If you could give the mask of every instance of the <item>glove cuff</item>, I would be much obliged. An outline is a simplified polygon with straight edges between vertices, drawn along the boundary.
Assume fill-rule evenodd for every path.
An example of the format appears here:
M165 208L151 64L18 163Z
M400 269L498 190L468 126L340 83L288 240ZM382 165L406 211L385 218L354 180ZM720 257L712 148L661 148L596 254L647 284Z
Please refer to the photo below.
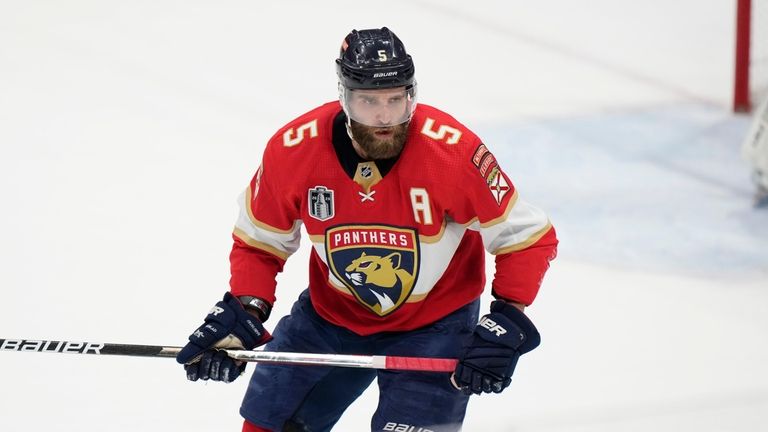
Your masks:
M494 301L491 306L491 313L483 317L476 328L475 333L486 341L511 347L521 354L527 353L537 347L540 343L540 335L535 326L527 316L515 306L502 301Z
M255 316L247 311L245 307L238 298L237 298L230 292L226 292L222 301L227 305L234 314L234 322L229 326L229 331L236 336L242 341L244 348L249 350L261 345L271 340L272 338L268 331L264 328L261 321Z

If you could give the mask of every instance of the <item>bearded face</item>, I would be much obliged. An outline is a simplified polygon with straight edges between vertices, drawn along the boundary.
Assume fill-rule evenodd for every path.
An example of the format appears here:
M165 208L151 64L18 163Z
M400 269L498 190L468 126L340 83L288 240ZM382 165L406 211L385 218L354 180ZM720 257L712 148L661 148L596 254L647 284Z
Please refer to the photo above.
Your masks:
M365 155L360 155L372 160L385 159L392 158L398 156L403 149L407 136L409 122L404 123L393 126L383 127L366 126L351 119L350 124L350 130L353 138Z

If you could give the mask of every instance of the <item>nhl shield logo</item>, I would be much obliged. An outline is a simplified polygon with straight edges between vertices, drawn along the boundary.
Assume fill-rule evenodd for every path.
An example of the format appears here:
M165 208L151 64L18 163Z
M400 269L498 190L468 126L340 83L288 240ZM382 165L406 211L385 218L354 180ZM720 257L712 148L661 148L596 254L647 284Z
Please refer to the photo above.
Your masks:
M327 230L325 240L329 269L351 292L360 304L379 316L385 316L397 310L410 297L417 279L419 268L419 246L417 234L414 229L377 225L336 226Z
M309 215L314 218L323 221L330 219L335 215L334 205L333 190L327 188L323 186L317 186L308 190L308 207Z
M373 170L371 166L369 165L364 165L360 167L360 174L362 178L367 179L371 178L373 174Z

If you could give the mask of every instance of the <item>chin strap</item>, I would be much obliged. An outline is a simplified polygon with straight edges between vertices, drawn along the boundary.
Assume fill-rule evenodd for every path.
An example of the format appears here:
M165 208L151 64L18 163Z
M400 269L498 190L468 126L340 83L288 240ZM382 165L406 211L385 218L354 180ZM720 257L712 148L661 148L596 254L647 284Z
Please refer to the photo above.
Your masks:
M351 120L349 116L347 115L346 117L347 119L345 123L345 127L348 135L353 142L355 141L351 128Z

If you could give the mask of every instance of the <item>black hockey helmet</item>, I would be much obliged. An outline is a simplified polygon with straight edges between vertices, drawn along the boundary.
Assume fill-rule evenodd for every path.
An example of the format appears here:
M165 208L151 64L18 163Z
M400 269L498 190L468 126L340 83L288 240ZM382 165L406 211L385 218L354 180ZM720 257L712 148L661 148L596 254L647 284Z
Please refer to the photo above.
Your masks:
M339 83L339 98L348 119L348 126L352 120L370 126L386 127L409 122L416 107L416 91L415 70L412 58L408 55L402 42L395 34L386 27L380 29L353 30L344 38L336 64ZM401 95L379 95L387 101L374 102L375 96L370 93L402 88ZM359 104L361 98L369 101Z
M414 84L415 69L411 56L406 53L405 47L400 39L385 26L380 29L352 30L345 38L341 48L339 57L336 61L336 68L340 84L349 89L368 89L387 88L403 86L408 87Z

